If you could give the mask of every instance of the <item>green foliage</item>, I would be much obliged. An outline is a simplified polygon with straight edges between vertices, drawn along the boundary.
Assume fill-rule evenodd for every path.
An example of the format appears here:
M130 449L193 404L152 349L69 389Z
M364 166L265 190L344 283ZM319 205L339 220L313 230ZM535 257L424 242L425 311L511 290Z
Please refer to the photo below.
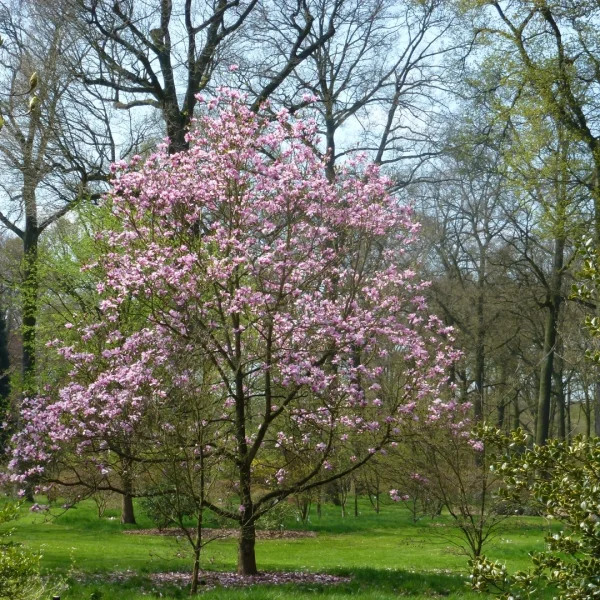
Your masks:
M562 530L545 536L546 551L531 554L531 568L509 577L502 564L491 562L484 557L471 563L473 589L481 591L498 590L502 598L535 598L536 591L548 585L555 586L559 592L558 600L584 600L600 597L600 463L600 439L576 438L571 444L561 440L551 440L544 446L527 447L527 437L521 429L505 437L498 431L490 431L485 442L503 445L506 453L496 461L495 469L502 477L506 485L501 494L507 499L516 503L526 495L530 504L535 506L549 519L554 519L562 524Z
M584 237L580 242L578 246L578 251L581 258L581 265L577 275L577 281L572 287L572 298L582 302L597 306L600 288L600 273L598 269L599 264L597 250L594 240L589 237ZM597 340L600 339L600 320L599 316L586 315L585 325L594 343L591 346L586 352L586 357L595 363L600 365L600 350L598 349Z
M148 495L140 500L140 505L143 512L153 523L160 531L172 525L177 525L185 519L190 519L197 513L198 509L193 498L183 494L156 489L149 491Z
M273 530L284 529L286 523L294 519L299 518L299 512L296 506L290 503L284 501L277 504L260 518L257 523L257 528L267 530Z
M42 579L40 575L40 553L30 553L22 546L9 540L12 534L12 530L3 530L0 534L0 600L45 600L63 588L60 584L52 586ZM0 508L0 524L6 523L17 518L18 508L12 504L6 504Z

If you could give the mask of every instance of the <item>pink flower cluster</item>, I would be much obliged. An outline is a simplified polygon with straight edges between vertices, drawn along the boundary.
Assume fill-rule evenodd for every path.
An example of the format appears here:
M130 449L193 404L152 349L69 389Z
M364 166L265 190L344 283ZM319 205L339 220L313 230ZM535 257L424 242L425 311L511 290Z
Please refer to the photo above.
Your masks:
M207 360L216 368L211 393L219 401L218 414L205 417L237 424L217 441L235 453L256 457L263 446L283 451L312 449L321 469L332 470L339 463L331 458L349 436L364 436L365 456L352 455L355 463L381 450L424 402L428 420L445 420L456 411L456 403L442 399L447 369L456 358L450 331L436 318L427 315L422 290L404 252L419 232L409 210L387 193L390 181L374 166L357 159L340 168L333 183L326 178L323 159L314 150L317 140L315 123L294 120L283 110L275 121L249 111L238 93L224 90L220 99L206 105L206 112L189 135L190 150L169 157L163 148L148 158L114 166L115 180L107 201L121 227L97 236L107 250L90 269L104 273L99 285L101 319L94 323L73 323L80 341L72 347L57 347L72 366L71 381L53 394L25 401L12 466L18 479L39 472L55 451L73 442L81 453L89 442L124 435L140 427L149 406L169 401L169 389L193 393L198 371ZM133 303L144 324L139 330L121 331L124 311ZM281 486L293 476L276 463L271 474ZM241 407L252 402L255 423L240 422ZM401 372L390 385L388 368L391 363Z

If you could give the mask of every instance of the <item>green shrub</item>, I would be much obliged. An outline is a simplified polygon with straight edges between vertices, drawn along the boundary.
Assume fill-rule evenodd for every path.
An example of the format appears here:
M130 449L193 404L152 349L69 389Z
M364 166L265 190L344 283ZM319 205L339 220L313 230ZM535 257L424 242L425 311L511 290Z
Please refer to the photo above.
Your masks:
M183 494L167 491L158 488L148 491L148 495L140 500L141 509L159 530L163 530L172 525L178 525L186 519L190 519L196 515L198 508L193 498Z
M0 532L0 600L45 600L60 592L64 587L61 582L50 582L43 579L40 574L40 555L28 551L22 546L11 541L12 530ZM15 520L18 515L18 507L13 504L8 503L0 507L0 524Z
M503 565L491 562L484 557L471 563L473 588L480 591L496 591L504 598L535 598L538 590L549 585L555 586L559 593L558 600L589 600L600 597L600 439L576 438L571 444L560 440L551 440L544 446L527 447L527 436L520 430L507 437L497 431L491 432L487 441L505 446L505 454L497 459L494 467L506 484L501 493L507 501L517 503L523 499L547 518L561 523L563 530L546 536L546 551L531 554L532 568L509 577Z

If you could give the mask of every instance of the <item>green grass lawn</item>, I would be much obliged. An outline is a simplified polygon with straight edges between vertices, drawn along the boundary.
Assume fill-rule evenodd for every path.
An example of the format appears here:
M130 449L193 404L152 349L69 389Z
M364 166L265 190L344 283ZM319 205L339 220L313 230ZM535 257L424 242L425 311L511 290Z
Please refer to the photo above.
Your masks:
M207 591L201 596L207 600L226 599L268 600L288 598L296 600L321 596L334 600L345 598L368 600L408 597L417 600L428 598L483 598L469 593L466 584L466 558L448 537L456 533L447 518L427 519L412 524L408 511L397 505L384 505L380 514L376 515L365 500L358 517L348 516L343 519L337 506L325 506L320 520L314 515L306 528L318 532L317 537L285 540L260 540L257 545L257 559L260 570L289 571L313 571L352 576L351 583L329 586L265 586ZM43 568L52 573L71 573L70 588L60 598L76 600L97 597L106 600L131 600L186 597L187 591L170 586L157 588L147 577L150 572L191 571L191 559L185 543L169 537L125 535L117 519L118 511L107 511L104 519L98 519L92 502L84 502L77 507L54 517L29 513L25 505L20 521L16 522L14 538L33 549L41 549ZM526 567L530 551L543 549L543 534L548 525L543 519L518 517L508 521L487 552L490 558L503 560L513 570ZM214 541L205 548L202 567L209 570L235 570L236 542L230 539ZM117 571L133 571L134 578L122 583L105 583ZM152 527L151 523L138 511L139 528ZM304 528L301 524L291 521L287 528ZM73 581L73 573L86 580L81 583Z

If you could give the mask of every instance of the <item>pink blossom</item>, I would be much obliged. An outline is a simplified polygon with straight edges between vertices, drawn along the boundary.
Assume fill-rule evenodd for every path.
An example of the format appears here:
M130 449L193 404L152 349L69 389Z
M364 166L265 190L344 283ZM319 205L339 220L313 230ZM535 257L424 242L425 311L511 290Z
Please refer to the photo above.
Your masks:
M203 446L209 455L221 457L234 470L249 456L253 465L268 465L278 484L291 482L292 474L285 471L289 455L301 449L310 460L328 470L348 469L348 462L338 452L337 441L362 436L371 456L409 428L438 422L452 424L463 409L449 398L446 373L457 355L440 320L429 316L423 294L426 286L406 264L405 253L419 233L410 210L388 192L390 181L360 156L341 165L333 182L327 178L325 157L315 150L319 137L314 120L296 120L283 110L276 117L251 111L239 91L221 90L221 96L210 100L189 136L190 150L169 156L164 145L146 159L113 165L112 189L104 202L119 227L98 234L99 258L86 267L90 276L100 273L98 312L74 318L68 341L52 343L70 370L69 380L44 394L24 400L9 473L15 483L40 474L56 454L84 459L124 438L132 439L152 425L166 436L180 423L155 422L175 401L192 402L202 394L209 408L198 425L211 431ZM398 393L384 395L390 354L402 370ZM252 418L234 427L215 424L231 424L250 405ZM205 363L215 366L210 381L197 382ZM124 319L131 301L145 318ZM331 453L335 460L319 462Z

